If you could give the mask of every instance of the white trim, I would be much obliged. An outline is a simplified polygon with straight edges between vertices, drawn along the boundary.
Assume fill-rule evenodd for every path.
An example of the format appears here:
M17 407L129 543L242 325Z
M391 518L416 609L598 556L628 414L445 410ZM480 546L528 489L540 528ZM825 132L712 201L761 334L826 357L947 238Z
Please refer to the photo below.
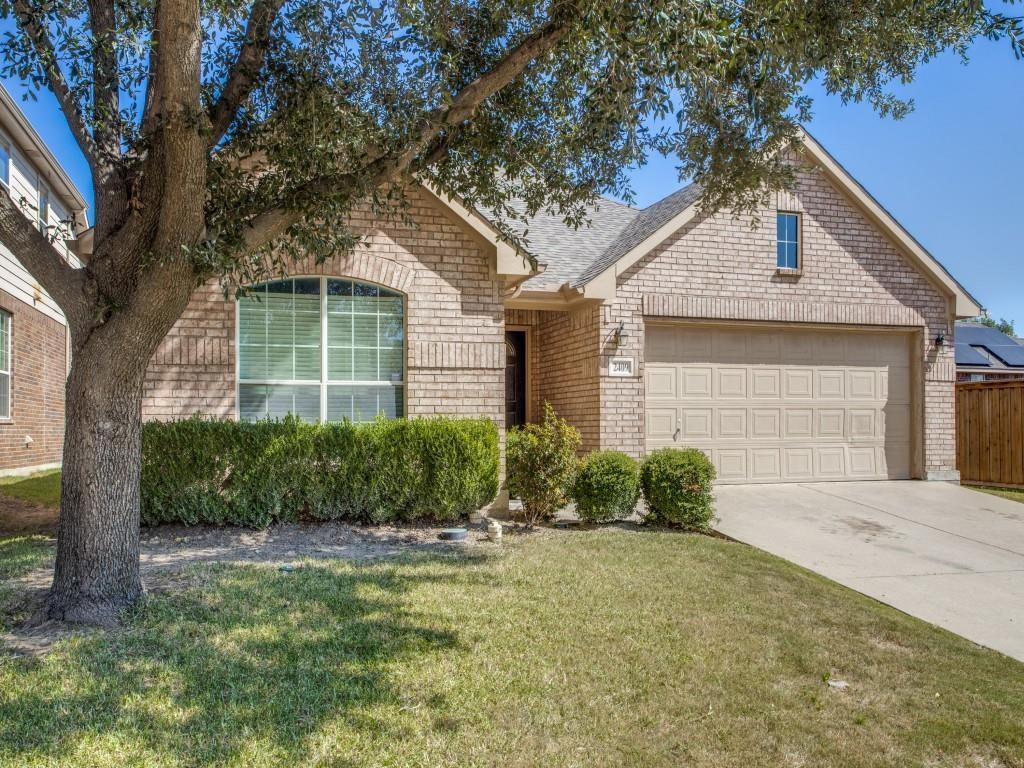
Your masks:
M295 386L320 387L318 423L324 423L327 410L327 391L329 386L348 386L403 387L402 398L402 417L407 416L408 406L407 376L409 366L408 343L408 294L395 288L366 279L340 275L291 275L265 281L258 284L316 278L320 283L319 297L320 363L320 379L242 379L240 375L240 299L235 299L235 345L234 374L235 396L234 419L240 421L240 389L241 385ZM330 380L328 370L328 337L327 284L328 280L342 280L372 286L399 294L402 302L403 341L402 346L402 381L378 381L374 380L340 381ZM379 346L356 346L354 337L355 327L352 323L352 349L386 349ZM378 342L380 337L379 316L378 312L377 333Z
M789 274L800 272L803 267L803 256L802 217L800 212L787 209L776 209L776 269ZM778 217L794 217L796 220L796 227L795 240L780 240L778 237ZM783 243L795 245L795 253L796 261L794 266L783 266L778 263L778 246Z

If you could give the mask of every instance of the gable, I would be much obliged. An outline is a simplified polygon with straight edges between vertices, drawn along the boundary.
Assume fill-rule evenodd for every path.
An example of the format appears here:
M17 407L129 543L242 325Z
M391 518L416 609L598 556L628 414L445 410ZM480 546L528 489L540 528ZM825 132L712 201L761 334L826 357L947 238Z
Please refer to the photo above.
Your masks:
M859 218L870 223L879 235L886 239L916 272L925 278L941 293L952 301L953 313L956 317L971 317L980 313L982 307L950 274L933 256L929 253L876 201L866 191L812 136L803 132L803 155L810 163L856 213ZM601 269L589 269L579 286L583 296L601 300L614 298L617 279L638 262L653 253L666 241L698 217L699 197L685 200L688 204L640 242L634 244Z
M736 217L728 213L695 216L651 251L615 277L618 298L639 293L725 300L738 304L846 307L852 316L888 317L894 325L926 325L938 329L948 327L952 299L907 259L897 246L815 167L799 170L794 190L771 197L757 214L761 222L755 227L750 216ZM780 272L777 268L774 218L778 206L801 214L802 263L799 273Z

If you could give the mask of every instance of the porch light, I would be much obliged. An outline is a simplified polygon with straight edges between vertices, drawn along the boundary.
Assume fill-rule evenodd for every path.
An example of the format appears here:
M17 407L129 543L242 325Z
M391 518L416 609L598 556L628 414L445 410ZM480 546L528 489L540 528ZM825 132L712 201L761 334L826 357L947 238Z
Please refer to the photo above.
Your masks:
M940 332L935 339L935 345L938 347L943 347L946 341L946 337L944 332Z
M613 333L613 340L616 347L620 347L625 340L628 339L629 335L625 329L624 321L620 321Z

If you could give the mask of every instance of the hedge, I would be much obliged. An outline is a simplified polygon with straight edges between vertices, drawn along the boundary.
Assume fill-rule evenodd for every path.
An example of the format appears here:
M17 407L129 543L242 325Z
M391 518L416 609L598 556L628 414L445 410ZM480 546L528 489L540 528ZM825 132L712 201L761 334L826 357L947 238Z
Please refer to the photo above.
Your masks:
M713 485L716 475L714 466L704 453L696 449L663 448L653 452L646 457L641 465L640 480L643 495L651 521L698 530L708 530L713 514Z
M622 452L611 450L594 451L586 457L570 491L571 499L576 502L577 513L582 520L590 522L605 522L619 518L627 517L633 513L639 497L639 466L634 459Z
M239 422L192 419L170 422L149 422L142 427L141 510L143 523L228 524L261 528L278 521L338 519L372 523L421 520L448 521L463 517L492 501L498 490L499 452L497 427L488 419L382 419L366 424L340 423L310 424L291 417L282 421Z

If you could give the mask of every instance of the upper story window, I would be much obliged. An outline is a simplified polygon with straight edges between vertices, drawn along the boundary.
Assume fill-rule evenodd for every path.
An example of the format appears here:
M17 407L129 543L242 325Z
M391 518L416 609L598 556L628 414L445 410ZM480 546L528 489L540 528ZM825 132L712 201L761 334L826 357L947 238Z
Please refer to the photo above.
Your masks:
M0 181L5 187L10 187L10 175L11 157L9 145L0 139Z
M48 230L50 208L49 191L44 187L40 186L39 191L39 198L37 210L37 220L40 231L46 234Z
M312 277L283 280L259 285L238 302L238 410L241 419L280 418L290 413L309 421L370 421L379 415L398 417L404 416L405 331L403 295L379 286L348 279Z
M9 419L11 415L11 354L12 332L12 315L5 311L0 310L0 419Z
M798 213L780 212L777 215L777 268L782 269L796 270L801 268L800 223Z

